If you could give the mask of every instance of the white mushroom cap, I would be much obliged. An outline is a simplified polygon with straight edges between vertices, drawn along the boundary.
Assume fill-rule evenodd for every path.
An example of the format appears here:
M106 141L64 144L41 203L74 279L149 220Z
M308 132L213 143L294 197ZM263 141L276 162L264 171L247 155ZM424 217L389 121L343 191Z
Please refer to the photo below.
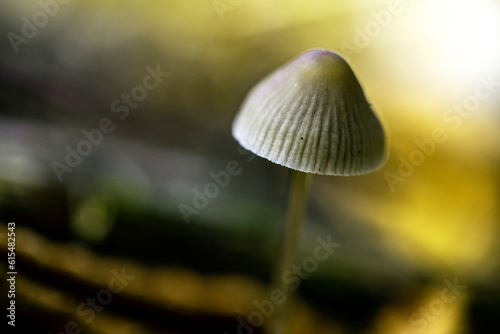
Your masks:
M232 130L233 137L246 149L273 162L296 170L318 174L347 176L367 173L381 166L385 159L385 139L382 127L366 99L359 83L347 62L334 52L326 50L310 50L300 55L275 71L265 78L250 91L233 123Z

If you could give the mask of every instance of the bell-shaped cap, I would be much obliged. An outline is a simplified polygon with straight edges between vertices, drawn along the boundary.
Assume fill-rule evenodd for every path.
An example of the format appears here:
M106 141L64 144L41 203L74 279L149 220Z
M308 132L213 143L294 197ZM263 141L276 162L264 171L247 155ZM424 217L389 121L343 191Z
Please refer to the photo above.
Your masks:
M347 176L367 173L381 166L385 159L385 139L383 130L379 121L373 112L354 73L344 59L335 53L327 50L310 50L300 55L275 71L265 78L250 91L233 123L232 134L240 145L258 155L278 164L300 171L326 175L338 175Z

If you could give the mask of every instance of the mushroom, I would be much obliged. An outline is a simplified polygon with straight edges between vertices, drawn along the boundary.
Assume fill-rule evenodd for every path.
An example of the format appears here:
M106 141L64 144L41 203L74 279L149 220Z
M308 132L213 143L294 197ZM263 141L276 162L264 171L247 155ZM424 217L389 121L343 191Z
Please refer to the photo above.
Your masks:
M273 72L256 85L248 94L234 120L232 127L232 134L242 147L273 162L290 168L292 173L285 227L281 252L278 262L275 284L283 293L287 302L290 285L283 282L280 275L293 266L297 251L303 218L306 210L307 198L311 174L347 176L364 174L379 168L386 159L385 136L381 125L366 99L362 89L351 68L343 58L334 52L321 49L313 49L299 55ZM284 303L275 318L280 328L282 321Z

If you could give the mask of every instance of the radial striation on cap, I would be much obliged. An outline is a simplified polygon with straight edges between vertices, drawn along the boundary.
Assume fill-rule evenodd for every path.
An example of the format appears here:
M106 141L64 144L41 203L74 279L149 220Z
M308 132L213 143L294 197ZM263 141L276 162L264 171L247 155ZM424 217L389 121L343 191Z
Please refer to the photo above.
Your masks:
M310 50L298 56L266 77L249 92L233 123L232 134L241 145L252 152L273 162L300 171L326 175L355 175L367 173L381 166L385 159L385 139L382 127L366 99L362 89L353 72L345 60L335 53L327 50Z

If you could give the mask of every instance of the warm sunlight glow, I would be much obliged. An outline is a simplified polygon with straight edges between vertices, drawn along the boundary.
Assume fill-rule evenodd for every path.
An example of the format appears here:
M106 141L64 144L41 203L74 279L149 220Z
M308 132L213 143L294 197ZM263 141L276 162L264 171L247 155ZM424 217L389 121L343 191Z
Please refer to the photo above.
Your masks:
M429 14L421 13L427 23L425 36L429 38L433 52L435 64L441 72L444 68L453 78L460 79L475 77L498 68L500 56L500 5L496 2L487 0L473 1L457 1L450 0L446 1L433 2L424 7L432 6L432 10L422 9Z

